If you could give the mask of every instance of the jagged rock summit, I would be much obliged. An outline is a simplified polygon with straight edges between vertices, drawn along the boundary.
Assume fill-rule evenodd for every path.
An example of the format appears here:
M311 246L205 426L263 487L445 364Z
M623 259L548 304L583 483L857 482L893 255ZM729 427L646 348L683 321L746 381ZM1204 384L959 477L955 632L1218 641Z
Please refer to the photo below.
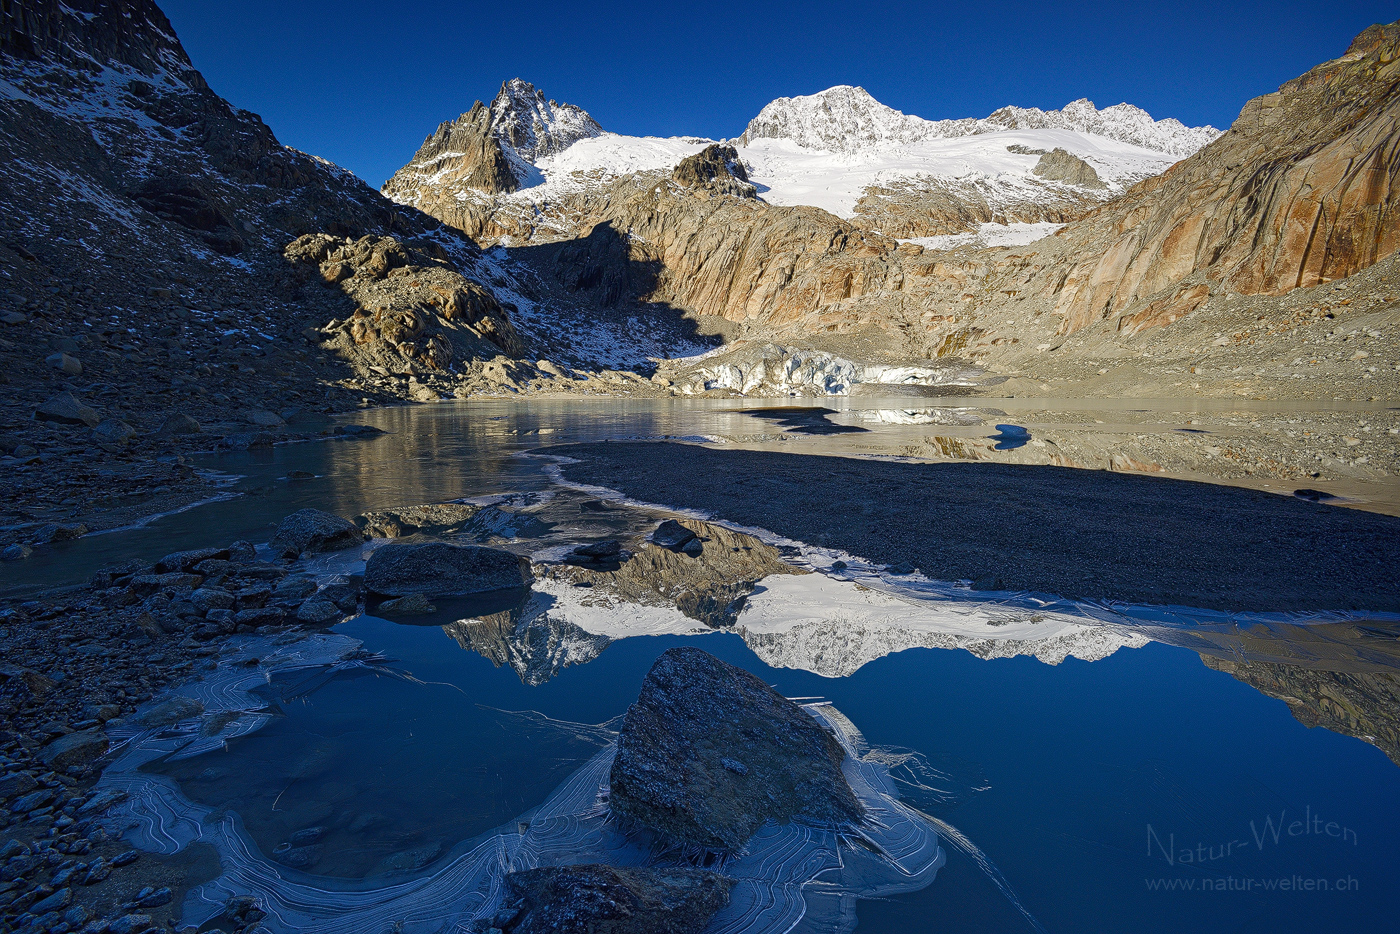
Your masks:
M749 123L737 141L742 146L748 146L758 139L785 139L805 148L819 150L849 151L889 142L912 142L945 136L934 123L916 116L908 115L880 103L863 88L841 85L811 95L779 98L766 105Z
M542 92L530 83L517 77L504 83L490 107L492 134L528 163L561 151L580 139L598 136L604 131L589 114L575 105L547 100Z
M1185 158L1222 134L1212 126L1188 127L1172 117L1155 121L1146 111L1125 102L1099 111L1089 99L1079 99L1056 111L1043 111L1037 108L1003 107L986 118L930 120L900 112L879 102L863 88L841 85L811 95L779 98L764 107L735 142L746 147L761 139L784 139L808 149L849 152L892 144L908 144L1018 129L1062 129L1101 136Z
M381 192L397 201L424 190L424 181L430 177L436 188L465 188L493 194L512 192L540 178L533 162L559 152L578 140L601 135L602 129L582 108L545 99L543 92L520 78L505 81L489 107L478 100L469 111L454 120L443 123L426 139L411 161L386 182Z

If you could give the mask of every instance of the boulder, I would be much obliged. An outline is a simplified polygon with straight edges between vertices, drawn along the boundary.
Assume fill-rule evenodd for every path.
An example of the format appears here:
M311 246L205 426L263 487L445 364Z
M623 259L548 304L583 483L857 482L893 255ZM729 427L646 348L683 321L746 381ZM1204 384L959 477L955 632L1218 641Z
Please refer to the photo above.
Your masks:
M345 615L332 601L319 597L315 597L305 601L297 610L296 617L299 622L320 625L339 620Z
M401 538L421 532L427 535L445 535L458 531L482 511L482 507L466 503L431 503L424 506L412 506L383 511L379 513L365 513L356 517L356 524L371 538Z
M652 543L664 548L678 549L697 537L695 533L675 520L667 520L662 522L652 535Z
M250 424L262 427L282 427L286 422L276 413L263 410L251 410L244 413L244 420Z
M358 607L359 593L358 589L346 583L332 583L323 588L317 596L321 599L328 600L341 610L347 613L354 613Z
M145 597L167 589L178 590L187 587L191 589L198 588L203 582L203 576L177 571L159 574L142 574L132 577L129 586L132 591Z
M363 543L363 536L355 524L341 517L308 507L284 518L270 544L274 553L284 557L294 558L303 553L332 551Z
M646 676L639 696L624 717L610 779L610 807L625 820L653 831L665 841L725 853L735 853L769 818L783 823L796 818L829 826L857 822L864 812L841 771L845 753L839 742L803 709L779 694L759 678L693 647L671 648L658 659Z
M230 556L230 550L226 548L207 548L203 549L189 550L168 554L157 562L154 567L155 573L160 574L181 571L190 572L198 565L207 560L215 559L222 560L228 560Z
M80 361L74 357L64 352L58 352L47 356L45 362L51 367L68 376L78 376L82 374L83 367Z
M125 445L138 434L131 425L119 419L106 418L93 428L93 438L100 445L108 447L120 447Z
M33 533L32 540L35 544L48 544L59 541L68 541L77 539L88 533L88 528L81 523L59 523L57 524L47 524L41 527Z
M238 626L249 626L255 628L262 626L275 626L283 623L287 614L281 607L256 607L239 610L234 616L234 623Z
M189 602L201 613L207 613L211 610L230 609L234 606L235 598L231 593L219 588L203 587L196 590L190 595Z
M105 754L109 746L108 738L100 728L66 734L45 745L39 754L41 760L50 767L60 769L86 765Z
M506 903L491 924L509 934L699 934L718 910L728 904L733 880L715 872L698 869L656 868L622 868L594 864L528 869L506 875Z
M28 794L38 787L37 783L31 775L25 772L17 772L0 779L0 798L7 799L16 798Z
M528 559L503 550L479 546L461 546L438 542L393 542L376 550L366 564L365 587L369 592L383 596L398 597L421 594L427 597L467 594L528 587L532 580Z
M615 558L621 554L621 543L615 539L576 546L571 553L576 556L587 559L602 559Z
M155 925L154 921L150 915L133 913L124 915L108 923L105 931L109 934L138 934L151 930Z
M35 410L34 419L42 421L49 421L63 424L96 426L103 420L97 411L83 403L70 392L61 392L49 398Z
M164 437L197 433L201 431L200 423L189 415L180 413L167 416L156 432L157 436Z
M317 592L318 587L314 579L302 576L289 576L280 581L274 588L274 597L279 601L285 603L296 602L307 599Z

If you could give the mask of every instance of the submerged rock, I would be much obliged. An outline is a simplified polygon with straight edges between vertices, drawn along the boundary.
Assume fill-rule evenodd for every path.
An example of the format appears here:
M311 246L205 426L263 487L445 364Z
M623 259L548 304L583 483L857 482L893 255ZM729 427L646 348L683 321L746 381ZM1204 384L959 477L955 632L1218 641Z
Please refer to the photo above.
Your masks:
M148 729L168 726L203 713L205 709L204 704L194 698L174 697L141 714L137 721L141 726Z
M384 859L371 871L370 876L394 873L414 872L426 866L438 858L443 848L439 841L418 847L394 853Z
M424 504L423 505L366 513L356 517L355 521L367 537L384 538L399 538L418 533L441 535L456 532L481 511L481 507L472 504L456 503Z
M426 596L421 593L387 600L378 605L377 611L397 615L424 615L436 612L436 607L430 603Z
M318 552L331 551L363 543L363 535L355 524L341 517L315 509L307 508L290 515L282 521L270 544L273 552L283 557L296 557L305 552Z
M728 903L733 880L711 871L692 869L623 869L600 865L571 866L539 868L510 873L506 878L508 906L493 919L493 925L510 934L699 934L713 915Z
M845 753L839 742L803 710L751 674L694 647L668 649L647 674L639 696L624 717L610 779L610 806L617 815L650 829L667 841L722 852L735 852L770 818L784 823L797 817L820 824L845 824L858 820L864 812L841 771Z
M377 549L366 563L365 586L369 592L383 596L398 597L420 594L429 597L467 594L528 587L532 580L529 560L507 551L479 546L461 546L438 542L413 543L394 542Z

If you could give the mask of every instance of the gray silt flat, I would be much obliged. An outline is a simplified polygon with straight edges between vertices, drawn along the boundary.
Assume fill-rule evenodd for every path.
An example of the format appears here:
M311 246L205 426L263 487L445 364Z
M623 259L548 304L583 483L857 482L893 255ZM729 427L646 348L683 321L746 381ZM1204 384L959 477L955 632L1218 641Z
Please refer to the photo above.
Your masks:
M848 458L736 450L663 442L603 442L546 449L581 461L563 468L568 479L609 487L642 501L706 511L717 518L760 527L800 541L836 548L882 563L911 562L931 578L984 580L998 589L1039 591L1071 598L1182 605L1235 611L1358 610L1400 612L1400 519L1230 486L1157 477L1056 467L968 463L894 463Z

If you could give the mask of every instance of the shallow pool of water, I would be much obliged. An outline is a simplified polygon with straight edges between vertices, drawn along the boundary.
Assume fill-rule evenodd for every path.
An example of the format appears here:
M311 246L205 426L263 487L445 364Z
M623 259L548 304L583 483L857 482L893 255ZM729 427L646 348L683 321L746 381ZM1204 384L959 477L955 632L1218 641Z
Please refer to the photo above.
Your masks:
M1399 751L1400 690L1393 636L1357 617L1308 626L1295 619L1217 620L1105 614L1013 595L987 597L910 583L799 543L767 541L761 578L721 630L693 604L664 599L670 580L580 587L573 578L541 582L531 603L487 613L398 620L362 614L335 629L389 660L384 666L349 668L314 689L275 703L267 726L196 757L151 763L144 774L172 777L188 801L237 818L261 857L298 879L358 880L397 871L427 877L455 859L457 845L527 815L602 747L659 653L689 643L753 672L791 698L830 700L874 745L920 752L931 788L907 790L918 806L971 840L999 875L945 839L947 863L926 887L857 904L861 932L1033 930L1093 932L1389 930L1400 906L1392 880L1400 864L1400 771L1383 750ZM529 534L494 542L540 558L574 540L642 533L665 514L558 487L541 459L515 456L544 444L622 437L688 437L814 453L900 454L929 425L992 450L998 422L1027 426L1032 438L1046 435L1048 419L1012 418L1015 399L996 404L996 415L958 404L901 410L863 399L778 421L736 403L480 403L382 410L363 417L389 434L364 441L305 444L212 459L205 466L238 475L237 498L162 519L143 529L90 537L36 560L30 582L76 580L104 562L243 538L263 542L282 515L307 505L345 514L419 503L523 493L502 506L536 520ZM1169 439L1191 424L1178 408L1131 415ZM355 571L353 554L313 566L323 573ZM1098 408L1073 423L1086 434L1113 412ZM868 431L800 431L823 421ZM287 481L291 470L311 471L316 480ZM713 580L743 573L717 564ZM773 573L773 560L807 574Z

